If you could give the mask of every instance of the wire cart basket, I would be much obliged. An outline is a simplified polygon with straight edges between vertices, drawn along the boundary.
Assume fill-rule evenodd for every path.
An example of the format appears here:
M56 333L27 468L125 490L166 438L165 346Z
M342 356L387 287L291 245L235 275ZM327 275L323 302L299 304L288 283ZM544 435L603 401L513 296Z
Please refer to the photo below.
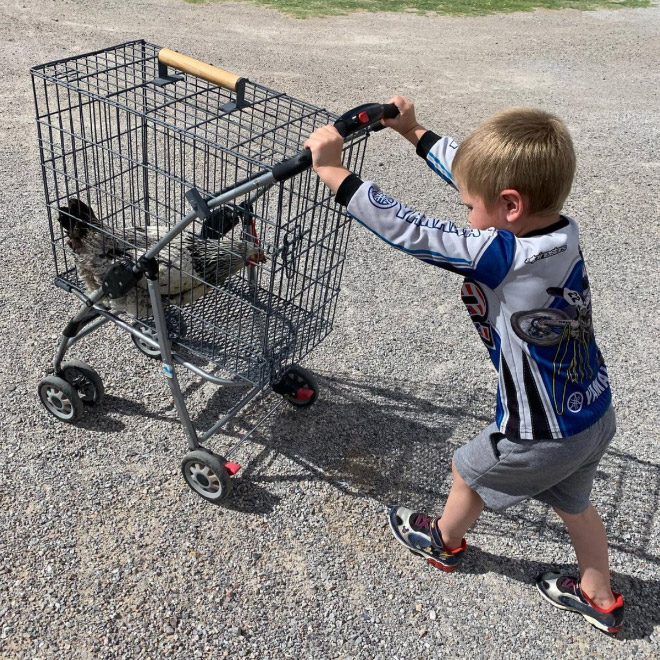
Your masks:
M394 106L370 104L353 109L341 117L179 53L139 40L31 68L43 180L55 269L55 284L80 299L80 309L67 323L56 346L53 369L37 386L41 402L56 419L73 424L103 397L103 381L91 367L78 360L63 361L68 348L109 321L130 334L137 349L160 361L190 447L181 467L187 484L205 499L217 503L229 493L230 478L241 467L228 458L256 427L221 456L202 446L267 386L294 406L305 407L315 402L319 389L312 374L297 364L332 330L351 222L311 170L310 150L299 151L307 136L318 127L332 122L346 139L342 159L350 170L360 173L368 134L381 127L380 118L397 114ZM198 433L190 417L176 376L179 366L218 386L248 388L247 394L208 430Z

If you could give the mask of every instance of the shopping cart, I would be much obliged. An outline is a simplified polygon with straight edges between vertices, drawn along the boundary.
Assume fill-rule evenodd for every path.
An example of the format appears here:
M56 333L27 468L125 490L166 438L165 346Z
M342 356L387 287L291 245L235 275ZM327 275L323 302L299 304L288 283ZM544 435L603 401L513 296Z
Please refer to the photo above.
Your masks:
M241 468L230 456L283 401L302 408L315 403L319 388L312 374L296 364L332 330L351 222L310 169L310 150L299 151L307 136L317 127L332 122L345 137L344 164L359 174L367 135L381 126L380 118L397 114L396 106L369 104L339 116L194 59L140 40L31 68L42 170L56 275L54 284L80 299L80 310L67 322L56 347L52 373L41 380L37 390L42 404L58 420L74 423L104 396L100 375L81 360L63 361L69 347L108 322L129 333L137 349L161 362L190 450L182 461L182 473L189 486L208 501L219 502L229 493L231 476ZM190 417L176 374L175 364L218 386L248 388L247 393L209 429L199 434ZM268 386L283 397L221 457L202 445Z

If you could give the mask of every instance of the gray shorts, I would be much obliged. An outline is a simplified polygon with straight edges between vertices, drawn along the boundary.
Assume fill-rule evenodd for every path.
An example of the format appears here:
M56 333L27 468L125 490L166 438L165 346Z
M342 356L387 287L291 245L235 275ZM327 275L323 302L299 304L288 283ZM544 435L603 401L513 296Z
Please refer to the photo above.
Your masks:
M455 467L468 486L478 493L489 509L502 510L529 497L551 505L567 513L578 514L587 508L597 466L615 433L616 428L614 411L611 406L601 419L583 432L566 438L534 440L511 440L499 432L495 424L490 425L468 443L457 450L454 455Z

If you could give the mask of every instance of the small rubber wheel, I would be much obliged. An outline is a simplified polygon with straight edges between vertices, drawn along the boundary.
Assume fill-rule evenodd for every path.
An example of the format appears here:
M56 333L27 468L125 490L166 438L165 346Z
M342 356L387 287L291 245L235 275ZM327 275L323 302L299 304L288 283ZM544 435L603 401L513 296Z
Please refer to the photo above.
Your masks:
M72 424L77 422L83 416L83 403L74 386L69 383L64 379L57 376L47 376L39 382L38 391L41 402L48 411L59 420Z
M104 387L101 379L97 372L84 362L77 360L71 360L62 364L61 371L65 380L75 388L83 404L90 405L96 405L100 403L104 396Z
M225 466L225 460L219 456L205 449L200 448L190 452L184 456L181 466L183 477L192 490L209 502L217 504L227 497L231 489L231 482L229 474Z
M131 334L132 341L135 345L143 354L152 359L161 360L161 354L159 349L153 347L134 335ZM156 340L157 340L157 333L155 329L149 326L143 325L142 323L136 322L132 326L144 334Z
M280 382L288 385L291 390L295 390L296 394L285 395L289 403L296 407L308 407L314 404L318 397L319 387L313 374L309 371L295 364L287 368Z

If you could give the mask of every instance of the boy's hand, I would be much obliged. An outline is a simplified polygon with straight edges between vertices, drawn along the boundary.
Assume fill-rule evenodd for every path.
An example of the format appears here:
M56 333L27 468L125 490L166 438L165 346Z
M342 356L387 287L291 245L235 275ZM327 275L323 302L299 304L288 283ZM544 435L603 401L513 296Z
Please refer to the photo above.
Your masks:
M414 129L417 125L417 121L415 115L414 105L405 96L397 95L387 102L396 105L399 110L399 114L396 118L380 120L386 127L391 128L404 135Z
M335 194L343 181L351 172L343 167L341 157L344 140L334 126L328 125L318 129L309 136L303 146L311 150L314 171Z
M330 125L326 125L318 129L310 135L304 145L311 150L314 170L319 174L319 169L326 167L341 167L341 156L344 140L334 126Z
M426 129L418 123L415 115L414 106L406 97L400 95L396 95L388 102L395 104L399 110L399 114L396 118L380 120L384 126L391 128L395 130L407 139L415 146Z

